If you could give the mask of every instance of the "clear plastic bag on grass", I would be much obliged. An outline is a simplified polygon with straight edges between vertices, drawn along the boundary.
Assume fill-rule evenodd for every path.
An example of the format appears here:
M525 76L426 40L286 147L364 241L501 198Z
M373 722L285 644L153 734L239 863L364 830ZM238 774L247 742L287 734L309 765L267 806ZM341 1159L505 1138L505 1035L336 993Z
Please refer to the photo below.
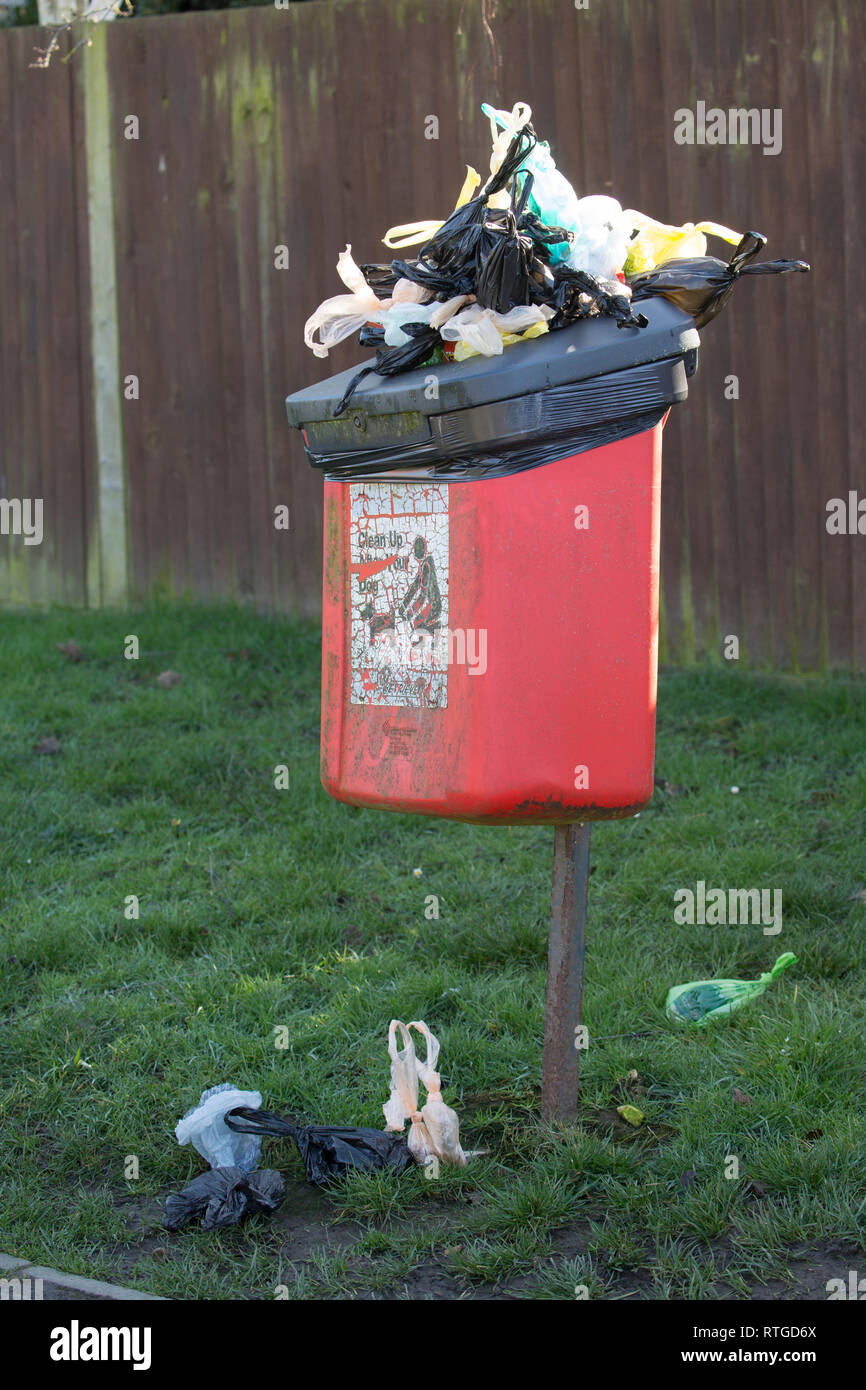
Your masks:
M197 1105L188 1110L175 1127L176 1139L181 1146L190 1143L212 1168L225 1167L237 1167L243 1172L249 1172L257 1168L262 1141L234 1133L225 1124L224 1117L227 1111L238 1105L256 1108L261 1106L262 1098L260 1092L242 1091L228 1082L204 1090Z
M467 1159L459 1140L459 1120L456 1112L445 1104L441 1095L441 1080L436 1068L440 1045L425 1023L420 1021L410 1023L408 1028L417 1030L426 1039L427 1047L426 1057L423 1063L416 1057L418 1076L428 1093L427 1100L421 1111L424 1123L435 1154L441 1161L458 1166L465 1166Z

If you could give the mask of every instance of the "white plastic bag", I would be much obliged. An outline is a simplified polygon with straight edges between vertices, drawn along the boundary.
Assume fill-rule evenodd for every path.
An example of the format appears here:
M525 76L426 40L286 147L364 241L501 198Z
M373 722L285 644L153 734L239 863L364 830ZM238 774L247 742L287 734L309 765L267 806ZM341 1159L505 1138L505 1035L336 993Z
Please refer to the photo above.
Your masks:
M241 1091L227 1082L204 1091L197 1106L192 1107L176 1125L175 1133L180 1146L190 1143L212 1168L233 1166L249 1173L258 1167L262 1136L237 1133L225 1126L224 1115L236 1106L261 1107L262 1097L259 1092Z
M385 342L390 346L402 345L411 339L401 330L404 322L428 322L435 305L429 305L430 291L404 277L397 281L391 298L380 300L369 287L360 269L355 263L349 245L338 257L337 272L352 294L335 296L322 302L305 324L304 333L305 343L317 357L324 358L334 346L352 336L368 322L381 323L386 329ZM319 341L314 338L318 331Z
M351 255L351 245L347 245L346 250L340 254L337 264L337 272L351 293L335 296L323 301L307 321L304 328L304 342L318 358L325 358L332 347L356 333L369 321L379 322L384 303L372 292ZM318 330L319 341L314 340Z
M628 240L632 230L631 220L623 211L618 201L606 195L589 195L578 200L579 223L566 264L573 269L583 270L599 279L614 279L623 266L626 258Z
M388 1048L391 1059L391 1090L388 1102L383 1107L387 1130L401 1132L408 1118L411 1122L407 1145L416 1162L424 1166L437 1156L422 1115L418 1108L418 1070L413 1041L406 1026L400 1020L392 1020L389 1026ZM402 1033L403 1051L397 1049L396 1030Z
M492 150L490 162L490 172L491 176L497 173L511 142L516 134L531 118L531 108L527 103L517 102L511 112L497 111L483 103L482 110L489 116L492 142ZM510 204L510 194L504 189L488 198L488 206L492 208L507 208Z
M480 307L477 303L461 310L444 323L440 330L441 336L445 342L462 342L484 356L500 355L503 350L502 338L492 320L492 311Z
M427 1053L425 1062L416 1061L419 1078L429 1093L421 1112L434 1151L439 1160L459 1166L465 1166L467 1160L459 1141L459 1120L456 1112L445 1104L441 1095L441 1082L439 1073L435 1070L440 1046L438 1041L424 1022L416 1021L407 1025L423 1035L427 1042Z
M382 310L379 319L385 330L384 341L386 345L392 347L401 346L410 341L410 335L404 331L403 325L407 323L422 323L429 324L432 315L437 306L433 303L423 304L416 302L394 302L393 298L388 308Z
M503 350L503 336L510 334L518 334L535 325L546 321L553 317L554 312L549 306L539 305L516 306L504 314L474 304L461 310L444 323L440 330L443 341L460 343L484 356L500 355Z
M424 1166L436 1160L461 1166L466 1164L466 1156L459 1143L459 1121L457 1115L442 1101L440 1077L435 1068L439 1052L439 1043L424 1022L413 1022L406 1026L399 1020L392 1020L389 1027L388 1048L391 1059L391 1089L388 1101L383 1107L387 1130L402 1131L408 1118L411 1122L407 1146L417 1162ZM426 1059L422 1063L417 1057L409 1029L414 1029L425 1037L427 1046ZM428 1092L427 1103L418 1110L418 1086L419 1078ZM398 1050L396 1036L398 1029L402 1036L403 1050Z

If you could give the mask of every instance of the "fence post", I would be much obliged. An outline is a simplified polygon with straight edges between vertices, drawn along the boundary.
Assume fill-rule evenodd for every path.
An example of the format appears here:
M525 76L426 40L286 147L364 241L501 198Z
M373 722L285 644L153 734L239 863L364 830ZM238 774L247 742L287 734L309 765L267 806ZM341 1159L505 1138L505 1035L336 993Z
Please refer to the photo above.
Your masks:
M88 553L87 589L89 606L123 606L128 600L128 533L117 300L114 193L112 171L114 141L119 136L112 123L108 44L109 27L104 23L88 24L89 43L80 48L84 115L90 284L90 328L93 377L97 506L95 541Z

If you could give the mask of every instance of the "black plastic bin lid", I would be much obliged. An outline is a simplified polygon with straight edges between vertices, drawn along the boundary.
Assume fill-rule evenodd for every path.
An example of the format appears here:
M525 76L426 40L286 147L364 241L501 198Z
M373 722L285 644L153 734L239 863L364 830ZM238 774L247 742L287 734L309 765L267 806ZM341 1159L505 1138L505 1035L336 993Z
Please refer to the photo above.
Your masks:
M346 478L384 472L390 477L432 475L467 480L516 472L638 432L659 421L670 405L687 397L687 379L696 369L699 335L691 318L660 297L640 304L649 322L645 328L621 328L610 318L590 318L505 349L500 356L432 364L386 379L373 373L363 380L345 413L336 419L333 414L358 366L288 396L286 403L289 424L302 430L309 461L333 476Z

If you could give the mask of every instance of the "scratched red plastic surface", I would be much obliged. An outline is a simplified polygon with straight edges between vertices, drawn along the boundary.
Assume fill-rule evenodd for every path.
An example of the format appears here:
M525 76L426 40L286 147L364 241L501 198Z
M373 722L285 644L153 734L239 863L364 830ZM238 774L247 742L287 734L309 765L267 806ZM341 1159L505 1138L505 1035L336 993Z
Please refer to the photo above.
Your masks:
M322 728L322 782L331 795L353 804L488 823L566 822L634 815L652 796L656 697L662 425L637 436L515 475L488 481L393 483L386 480L326 481Z

